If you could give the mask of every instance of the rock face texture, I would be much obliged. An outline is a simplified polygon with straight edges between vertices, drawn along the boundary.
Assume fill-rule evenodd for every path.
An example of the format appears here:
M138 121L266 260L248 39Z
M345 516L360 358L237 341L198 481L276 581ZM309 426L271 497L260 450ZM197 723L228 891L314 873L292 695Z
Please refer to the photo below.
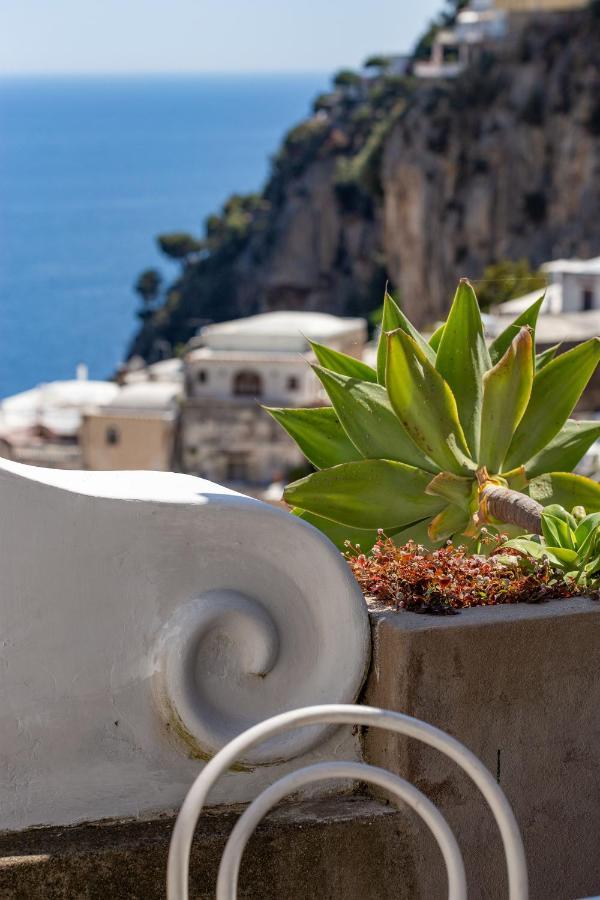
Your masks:
M223 319L269 309L316 309L341 314L365 314L379 305L386 279L400 296L406 312L420 327L442 316L449 305L457 279L464 274L477 281L487 264L501 259L527 257L533 265L561 255L586 256L600 254L600 69L600 12L596 2L588 10L516 21L506 43L483 50L475 64L458 79L433 83L383 76L366 85L329 96L330 102L288 134L274 162L271 178L260 197L234 198L209 222L204 252L186 264L178 281L169 289L164 306L145 321L130 350L152 360L166 339L173 347L192 336L202 319Z
M531 22L496 60L483 56L476 67L453 84L435 86L417 93L410 111L396 124L387 142L383 159L383 238L386 264L391 281L400 287L406 312L422 323L447 309L453 284L462 274L477 279L489 261L527 257L536 265L553 257L596 255L600 249L600 231L597 213L600 197L600 71L597 66L600 32L600 20L591 29L588 17L565 20L561 17L536 26Z

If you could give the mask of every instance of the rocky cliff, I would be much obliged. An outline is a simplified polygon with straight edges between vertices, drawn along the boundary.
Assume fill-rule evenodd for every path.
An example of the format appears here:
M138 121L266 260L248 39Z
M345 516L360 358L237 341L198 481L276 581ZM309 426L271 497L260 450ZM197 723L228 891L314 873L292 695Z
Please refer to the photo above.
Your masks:
M505 43L482 50L474 64L456 80L431 82L382 75L367 82L347 86L315 101L316 114L291 131L284 140L263 195L232 197L218 216L208 219L205 238L183 264L181 277L170 287L160 308L147 315L130 351L153 359L166 339L173 347L189 339L202 319L222 319L275 308L316 309L342 314L367 313L379 304L386 279L399 294L406 312L421 326L442 316L449 304L455 283L462 274L478 280L487 264L501 259L527 257L534 266L555 256L600 254L600 14L597 2L586 11L517 22Z

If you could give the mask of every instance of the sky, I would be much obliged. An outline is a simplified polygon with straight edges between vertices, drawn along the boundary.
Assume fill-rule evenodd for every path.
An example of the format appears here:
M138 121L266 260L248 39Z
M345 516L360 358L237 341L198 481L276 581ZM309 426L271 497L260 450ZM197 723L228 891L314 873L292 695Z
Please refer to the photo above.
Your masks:
M61 73L111 73L332 71L344 66L357 66L371 53L408 51L430 18L443 6L443 0L0 0L0 74Z

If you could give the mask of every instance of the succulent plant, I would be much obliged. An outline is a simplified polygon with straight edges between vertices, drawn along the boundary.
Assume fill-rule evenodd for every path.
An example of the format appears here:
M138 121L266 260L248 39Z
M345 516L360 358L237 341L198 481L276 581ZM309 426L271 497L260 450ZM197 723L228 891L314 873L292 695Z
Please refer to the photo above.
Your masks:
M487 346L477 299L470 283L464 278L459 285L447 320L427 342L386 292L376 370L352 357L313 342L312 348L318 362L313 367L329 398L332 406L306 409L267 409L294 439L317 471L287 486L284 497L297 514L319 528L341 547L346 539L365 546L375 540L378 528L402 542L410 538L430 546L464 535L475 538L483 525L501 522L510 535L539 530L539 504L583 505L590 511L600 510L600 484L570 473L600 434L600 422L569 419L600 358L600 341L597 337L556 356L556 348L535 356L535 327L543 296Z
M505 555L511 551L517 551L526 562L530 558L536 561L546 559L552 567L561 571L576 584L578 588L586 590L598 590L600 586L600 512L586 514L582 507L575 507L571 514L558 504L552 504L544 509L541 515L542 536L534 535L509 540L500 547L499 553Z

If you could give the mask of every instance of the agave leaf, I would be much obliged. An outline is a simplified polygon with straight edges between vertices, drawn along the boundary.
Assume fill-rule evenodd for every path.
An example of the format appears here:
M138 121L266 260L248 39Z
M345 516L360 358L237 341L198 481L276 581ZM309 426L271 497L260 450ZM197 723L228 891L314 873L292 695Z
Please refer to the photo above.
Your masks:
M433 496L439 496L467 512L469 511L474 496L477 492L477 484L474 478L470 477L459 476L449 472L441 472L436 475L427 486L426 493Z
M314 370L326 390L344 431L363 457L377 459L391 459L407 463L434 472L439 468L422 453L412 440L395 414L385 389L381 385L360 381L330 371L319 366L313 366Z
M543 474L531 480L528 487L530 496L544 506L556 503L571 511L575 506L583 506L588 513L600 512L600 484L583 476L561 472Z
M478 459L479 464L486 467L491 474L500 472L514 433L527 407L531 392L533 379L532 340L529 329L522 328L500 360L483 377L484 384L480 440Z
M600 421L569 420L565 424L562 429L551 442L525 464L525 473L528 478L532 478L549 471L572 471L582 459L587 451L600 436Z
M393 536L394 543L399 547L403 546L411 540L429 550L439 548L444 541L434 541L429 537L428 528L430 521L429 517L418 522L411 524L399 532L396 532Z
M522 327L528 327L532 329L533 346L535 346L535 330L540 309L545 298L545 293L514 320L499 336L497 336L490 346L489 351L492 363L495 364L504 354Z
M467 526L470 520L469 514L463 509L453 504L449 504L439 513L433 518L429 526L428 532L430 539L435 542L443 541L463 532Z
M430 479L429 473L403 463L384 460L364 460L344 464L313 473L289 485L283 494L287 502L309 512L355 528L374 529L399 529L428 516L433 516L445 505L443 500L425 495L425 488Z
M380 384L385 384L385 379L387 355L387 333L396 329L400 329L411 336L415 340L431 363L435 363L435 352L412 325L387 291L384 298L384 306L377 355L377 376Z
M574 408L600 359L600 338L594 338L573 348L546 365L534 378L529 404L513 437L506 459L506 468L510 469L526 462L541 451L560 431Z
M436 329L429 339L429 345L433 351L437 353L444 331L445 327L445 321Z
M535 360L535 366L537 372L544 368L547 364L553 360L557 352L561 346L561 342L536 355Z
M455 398L460 422L473 459L478 450L483 392L483 375L490 368L491 363L485 340L479 305L472 287L464 278L458 286L437 352L435 367L448 384Z
M521 492L525 492L529 482L526 476L524 466L520 466L508 472L503 472L501 477L506 481L507 487Z
M344 431L333 408L329 407L317 408L291 408L287 409L263 407L287 432L294 440L308 460L317 468L326 468L341 463L361 459L361 455Z
M442 469L462 475L475 469L474 463L469 458L469 452L462 427L459 421L455 398L447 383L426 357L415 341L403 331L399 329L388 335L388 352L386 378L387 391L394 411L416 445Z
M346 540L354 546L359 545L365 553L374 546L379 536L377 530L373 529L369 530L352 528L312 514L304 510L295 507L293 514L317 528L324 534L342 551L346 549Z
M310 345L318 361L321 366L334 372L368 382L377 382L377 372L365 363L353 357L327 347L316 342L310 341Z

